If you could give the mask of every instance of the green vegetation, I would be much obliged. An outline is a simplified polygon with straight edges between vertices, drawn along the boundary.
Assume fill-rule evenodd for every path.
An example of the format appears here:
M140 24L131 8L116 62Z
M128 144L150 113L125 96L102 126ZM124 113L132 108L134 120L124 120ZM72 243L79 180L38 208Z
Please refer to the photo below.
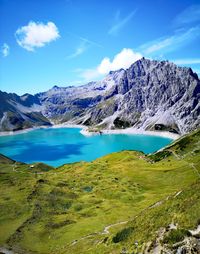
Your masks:
M114 122L114 124L117 129L122 129L130 127L132 125L127 121L123 120L118 117L114 120L113 124Z
M194 229L198 226L200 217L200 131L196 131L167 147L163 151L147 156L139 152L131 151L125 151L111 154L88 163L84 162L67 164L56 169L40 163L32 165L17 163L1 155L0 158L0 246L11 248L18 253L49 253L54 254L75 253L113 253L119 253L124 248L130 253L136 250L143 252L147 245L151 251L154 247L156 239L160 238L160 244L170 246L188 236L189 229ZM176 224L178 229L169 229L170 223ZM160 233L162 228L164 233Z
M167 243L174 244L176 243L184 240L185 236L191 236L191 235L188 230L182 229L175 229L171 230L169 234L164 238L163 243Z
M127 228L125 228L118 232L117 233L113 238L114 239L112 239L114 243L116 243L126 240L130 235L133 231L133 228L131 227Z

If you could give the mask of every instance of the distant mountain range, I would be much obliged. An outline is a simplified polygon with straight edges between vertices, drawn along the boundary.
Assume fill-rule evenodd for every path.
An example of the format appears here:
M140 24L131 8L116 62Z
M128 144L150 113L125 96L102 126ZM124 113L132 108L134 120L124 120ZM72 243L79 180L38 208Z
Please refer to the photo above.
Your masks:
M98 126L98 128L120 128L133 127L145 130L165 130L183 134L195 129L200 126L200 81L196 73L193 72L191 68L179 67L172 63L167 61L156 61L143 58L132 64L127 70L122 69L110 72L102 81L92 82L82 86L76 87L59 87L55 86L46 92L40 93L33 95L27 94L20 96L12 93L8 93L0 91L0 131L14 131L39 126L50 126L54 124L62 123L66 122L76 124L83 124L89 126Z

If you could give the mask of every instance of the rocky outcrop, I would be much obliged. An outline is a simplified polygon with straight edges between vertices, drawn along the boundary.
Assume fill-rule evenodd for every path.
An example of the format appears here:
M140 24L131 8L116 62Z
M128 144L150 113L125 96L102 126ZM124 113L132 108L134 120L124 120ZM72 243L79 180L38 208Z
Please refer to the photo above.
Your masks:
M200 82L197 75L189 68L179 67L172 63L165 61L152 61L143 58L132 65L129 69L120 71L121 75L115 82L115 84L107 93L107 99L103 94L101 103L87 111L83 117L83 123L85 120L85 115L88 116L87 120L92 124L106 125L110 128L116 127L114 123L115 123L117 119L130 124L128 125L147 130L167 130L180 133L185 133L199 126L200 122L199 118L200 112Z
M179 67L174 64L167 61L153 61L143 58L133 64L128 70L121 69L117 71L110 72L102 81L95 82L91 82L85 85L77 87L59 87L55 86L47 92L37 94L33 96L27 94L20 97L14 94L1 93L5 97L1 106L0 113L1 121L0 130L15 129L16 123L21 123L17 128L21 128L26 127L21 118L26 119L27 126L30 120L26 118L33 118L31 124L36 124L41 125L45 124L66 122L93 126L97 125L102 128L124 128L128 126L146 130L166 130L182 134L190 131L196 128L200 125L200 81L197 75L189 68ZM11 121L8 115L13 111L18 114L15 114L16 119ZM34 117L29 116L34 112ZM39 117L40 121L36 122Z
M0 91L0 98L1 102L0 111L0 131L13 131L25 129L34 127L45 126L51 126L51 124L49 120L41 113L42 109L42 106L39 101L38 98L32 95L26 94L22 96L21 97L15 94L10 94L4 93Z

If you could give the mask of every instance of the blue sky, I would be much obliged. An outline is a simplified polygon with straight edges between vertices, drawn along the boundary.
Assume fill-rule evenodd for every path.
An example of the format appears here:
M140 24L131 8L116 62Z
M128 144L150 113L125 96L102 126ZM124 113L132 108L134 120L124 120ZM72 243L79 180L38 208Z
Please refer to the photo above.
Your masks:
M84 84L92 80L97 80L103 77L111 70L115 70L119 68L128 68L130 64L143 56L148 58L173 61L179 65L191 67L200 75L200 0L122 0L41 0L0 0L0 89L9 92L15 92L21 95L28 92L32 94L50 89L54 85L63 86Z

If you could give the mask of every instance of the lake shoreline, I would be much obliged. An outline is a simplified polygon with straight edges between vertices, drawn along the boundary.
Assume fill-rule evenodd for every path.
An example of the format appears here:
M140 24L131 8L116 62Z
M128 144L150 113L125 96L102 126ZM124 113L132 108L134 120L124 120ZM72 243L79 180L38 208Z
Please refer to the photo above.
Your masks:
M92 132L88 131L86 128L81 130L81 133L86 136L97 135L105 134L106 135L119 134L136 135L143 135L154 136L158 136L175 140L181 137L181 135L173 133L172 133L165 131L147 131L133 128L121 129L110 130L110 129L101 130L100 132Z
M0 132L0 136L9 136L21 134L29 132L36 130L43 129L60 128L78 128L82 129L87 127L83 125L67 124L56 124L58 125L46 126L41 126L29 128L21 130L14 131L10 131Z
M15 131L1 132L0 131L0 136L5 136L21 134L29 132L35 130L43 129L58 128L81 128L80 133L85 136L99 135L102 134L108 135L117 134L140 135L144 135L157 136L168 138L174 140L175 140L181 137L181 135L165 131L148 131L140 129L131 128L121 129L117 129L113 130L107 129L102 130L99 132L95 132L89 131L87 126L83 125L72 124L66 123L68 124L64 123L63 124L59 124L50 126L42 126L30 128L22 130Z

